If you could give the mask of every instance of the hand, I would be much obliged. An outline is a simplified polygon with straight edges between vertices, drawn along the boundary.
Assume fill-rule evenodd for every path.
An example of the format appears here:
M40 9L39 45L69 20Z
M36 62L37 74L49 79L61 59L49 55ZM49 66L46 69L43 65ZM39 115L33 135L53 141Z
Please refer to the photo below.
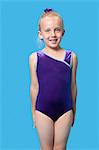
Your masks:
M33 121L34 123L33 128L36 128L36 121L35 114L33 114Z
M72 127L73 127L75 119L75 111L73 111L73 118Z
M73 118L72 127L73 127L75 119L74 115Z

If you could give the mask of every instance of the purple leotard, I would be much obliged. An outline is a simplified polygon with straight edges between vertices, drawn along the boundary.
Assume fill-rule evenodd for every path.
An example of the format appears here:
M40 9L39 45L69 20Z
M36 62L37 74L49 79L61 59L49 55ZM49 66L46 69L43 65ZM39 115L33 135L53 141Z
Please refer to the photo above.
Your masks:
M70 50L65 50L65 57L63 61L61 60L59 60L51 56L50 56L41 50L37 52L37 67L36 69L39 86L39 90L36 101L36 110L37 110L43 113L49 117L54 121L55 121L66 112L72 109L72 100L70 87L71 83L72 64L72 51Z

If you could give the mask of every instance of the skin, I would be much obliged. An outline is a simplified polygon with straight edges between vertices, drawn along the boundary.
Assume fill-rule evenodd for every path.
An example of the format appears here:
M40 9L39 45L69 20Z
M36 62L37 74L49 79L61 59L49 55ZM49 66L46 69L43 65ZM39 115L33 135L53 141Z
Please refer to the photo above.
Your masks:
M38 31L38 34L39 38L44 40L45 46L45 51L51 54L54 54L58 55L57 54L61 52L59 51L63 49L60 47L60 43L65 31L64 31L61 19L59 17L55 16L47 17L48 16L44 17L41 21L40 26L41 24L41 31ZM53 39L55 39L58 41L49 41Z
M32 53L29 58L30 69L31 79L30 93L32 100L32 113L34 124L34 126L37 130L39 137L40 142L41 150L65 150L66 148L67 143L71 127L74 123L76 111L76 99L77 93L76 74L78 62L76 54L73 51L72 59L72 63L73 65L72 70L71 87L71 91L73 102L73 111L71 110L65 113L55 122L49 117L42 113L36 110L35 109L36 98L38 93L39 86L37 77L36 72L36 65L35 63L36 53ZM52 16L50 17L46 17L41 20L41 31L38 31L38 35L40 39L44 38L43 39L45 43L45 47L44 51L49 54L61 59L63 59L63 55L64 49L61 48L60 45L61 40L64 34L64 31L60 17ZM57 39L57 41L49 41L52 39Z

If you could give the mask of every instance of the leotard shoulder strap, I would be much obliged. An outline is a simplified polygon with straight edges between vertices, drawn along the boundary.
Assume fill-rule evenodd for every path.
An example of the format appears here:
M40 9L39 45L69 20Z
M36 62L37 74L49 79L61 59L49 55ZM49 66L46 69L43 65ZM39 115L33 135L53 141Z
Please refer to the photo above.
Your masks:
M65 61L70 65L70 68L72 68L72 57L73 53L72 50L66 50L66 56L64 60ZM37 67L38 56L42 56L43 55L42 51L39 51L35 52L35 66Z
M73 52L70 50L66 50L66 56L64 60L65 61L70 65L71 68L72 66L72 58Z

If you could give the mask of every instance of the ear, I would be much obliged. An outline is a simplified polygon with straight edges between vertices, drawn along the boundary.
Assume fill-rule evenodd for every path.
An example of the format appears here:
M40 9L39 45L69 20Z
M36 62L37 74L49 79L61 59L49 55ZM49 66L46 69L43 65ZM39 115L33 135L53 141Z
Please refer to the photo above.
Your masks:
M40 40L43 40L43 37L41 31L38 31L38 36Z
M62 37L63 35L64 37L65 30L63 29Z

